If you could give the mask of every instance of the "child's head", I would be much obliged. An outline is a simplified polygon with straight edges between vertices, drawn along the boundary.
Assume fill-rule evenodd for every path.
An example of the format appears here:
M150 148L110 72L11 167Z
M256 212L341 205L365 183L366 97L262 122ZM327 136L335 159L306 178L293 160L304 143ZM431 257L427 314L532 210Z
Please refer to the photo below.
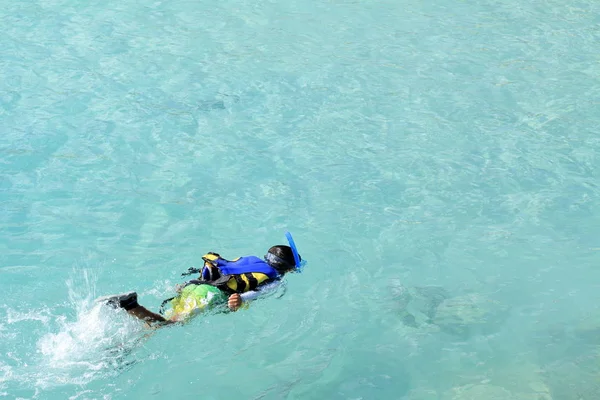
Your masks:
M270 248L265 256L266 262L282 274L296 269L295 261L293 252L290 246L282 245L277 245Z

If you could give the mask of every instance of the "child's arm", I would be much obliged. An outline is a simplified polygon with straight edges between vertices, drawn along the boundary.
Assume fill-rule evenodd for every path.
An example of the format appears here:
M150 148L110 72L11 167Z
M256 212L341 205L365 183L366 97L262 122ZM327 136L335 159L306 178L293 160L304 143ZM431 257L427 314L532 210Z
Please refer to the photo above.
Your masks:
M228 300L228 305L229 309L233 311L237 311L241 307L243 303L248 303L253 300L259 297L267 296L274 293L278 289L281 284L282 286L282 281L275 281L261 286L256 290L243 293L241 295L236 293L231 295Z

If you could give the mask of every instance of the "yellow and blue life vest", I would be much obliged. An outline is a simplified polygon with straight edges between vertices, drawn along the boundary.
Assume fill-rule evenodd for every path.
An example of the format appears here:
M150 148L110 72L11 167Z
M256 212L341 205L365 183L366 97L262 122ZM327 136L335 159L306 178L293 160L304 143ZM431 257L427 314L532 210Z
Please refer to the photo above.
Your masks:
M254 256L241 257L231 261L224 259L215 253L208 253L202 257L204 261L204 266L200 272L201 279L188 282L196 284L202 283L214 286L228 293L242 293L254 290L261 285L280 278L279 274L276 270L263 260Z

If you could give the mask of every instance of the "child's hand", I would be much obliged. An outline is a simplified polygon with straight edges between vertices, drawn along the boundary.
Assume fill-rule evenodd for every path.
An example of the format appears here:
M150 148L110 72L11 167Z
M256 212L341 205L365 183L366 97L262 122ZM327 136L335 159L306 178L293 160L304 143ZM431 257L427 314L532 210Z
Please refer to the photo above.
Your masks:
M240 295L240 294L235 293L230 296L228 300L228 306L231 311L236 311L241 307L242 303L242 299Z

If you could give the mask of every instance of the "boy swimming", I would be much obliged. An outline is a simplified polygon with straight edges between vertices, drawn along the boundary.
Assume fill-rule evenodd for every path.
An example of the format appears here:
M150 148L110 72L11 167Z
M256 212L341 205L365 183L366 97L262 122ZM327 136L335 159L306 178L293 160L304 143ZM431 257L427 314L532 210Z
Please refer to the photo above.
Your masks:
M131 292L103 297L96 300L125 310L131 315L147 323L168 324L182 321L205 310L224 304L232 311L237 311L245 301L249 301L261 294L274 290L281 282L281 278L288 272L300 271L304 263L297 250L291 234L287 231L286 235L289 245L277 245L270 248L263 259L253 256L240 257L232 261L226 260L216 253L209 252L203 256L204 266L200 269L190 268L187 274L200 273L200 277L177 286L178 295L164 301L163 305L170 303L170 309L163 315L151 311L138 303L136 292Z

